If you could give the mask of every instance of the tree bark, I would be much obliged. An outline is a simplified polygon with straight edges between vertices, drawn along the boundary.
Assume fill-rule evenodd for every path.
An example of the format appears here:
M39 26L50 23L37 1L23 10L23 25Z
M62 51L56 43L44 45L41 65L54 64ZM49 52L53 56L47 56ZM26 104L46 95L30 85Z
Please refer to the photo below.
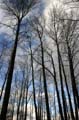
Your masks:
M62 70L63 70L64 78L65 79L65 85L66 85L67 94L68 94L69 106L70 106L71 118L72 118L72 120L75 120L75 117L74 117L73 107L72 107L71 96L70 97L69 88L68 89L67 78L65 73L65 69L63 64L62 58L61 59ZM61 56L60 56L61 57Z
M66 42L68 50L68 56L69 64L70 74L72 86L73 94L74 101L75 107L75 113L76 117L75 115L76 119L77 120L78 120L78 114L79 102L79 98L76 84L74 72L73 65L72 57L71 50L69 46L68 40L66 40Z
M44 87L45 96L46 104L47 117L47 120L51 120L51 118L49 106L48 94L47 89L46 76L45 72L44 59L44 53L42 40L40 38L41 48L42 60L42 65L43 75Z
M32 73L32 78L33 88L33 92L34 102L35 110L36 120L40 120L38 118L37 107L36 102L35 89L35 87L34 76L34 72L33 61L32 50L31 51L31 61ZM31 47L30 46L30 48L31 48Z
M16 33L15 41L13 49L11 56L10 63L9 64L9 68L7 77L7 81L5 91L3 102L2 109L1 108L1 113L0 120L6 120L7 109L8 107L9 100L11 87L12 79L14 67L15 59L18 42L18 38L19 36L20 26L21 20L18 20L18 23Z
M20 92L19 101L17 108L17 120L19 119L19 114L21 101L22 95L23 84L23 80L22 82L21 88Z
M61 120L64 120L62 109L60 98L59 93L57 82L56 76L56 72L54 62L52 57L51 55L51 59L54 72L54 82L56 90L58 102L59 107L59 111L61 118Z
M57 50L58 58L59 73L60 80L61 88L62 99L63 105L64 115L64 119L67 120L67 112L66 107L67 109L66 103L65 94L63 86L63 82L62 75L61 67L60 54L58 42L56 39Z

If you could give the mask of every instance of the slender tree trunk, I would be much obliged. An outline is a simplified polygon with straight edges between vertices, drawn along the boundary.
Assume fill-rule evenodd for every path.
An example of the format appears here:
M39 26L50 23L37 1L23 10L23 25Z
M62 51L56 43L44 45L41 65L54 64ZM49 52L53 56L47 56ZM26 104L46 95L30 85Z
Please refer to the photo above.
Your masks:
M13 120L14 112L16 111L14 111L16 99L16 92L15 90L14 100L13 107L12 116L12 120Z
M57 82L56 76L56 72L55 68L54 61L51 55L52 64L54 72L54 82L56 89L57 96L59 108L59 112L61 117L61 120L64 120L62 109L60 98L59 93Z
M44 59L44 53L42 40L40 38L41 48L42 60L42 65L43 75L44 87L45 96L46 104L47 117L47 120L51 120L51 118L49 106L48 94L47 89L46 76L45 72Z
M17 108L17 120L19 119L19 114L21 101L22 95L23 84L23 80L22 82L21 89L19 98L19 102Z
M43 105L42 92L42 85L41 74L40 75L40 119L43 120Z
M27 100L28 90L28 86L27 84L26 95L26 99L25 110L25 115L24 120L28 119L27 118Z
M54 116L55 120L56 120L56 104L55 93L55 87L54 90Z
M65 79L65 85L66 85L67 94L68 94L68 100L69 100L70 112L71 112L71 118L72 118L72 120L75 120L75 117L74 117L73 107L72 107L71 96L70 97L69 88L68 89L67 78L65 73L64 65L63 64L62 58L61 58L62 69L63 69L64 79ZM61 56L60 56L61 57Z
M31 61L32 73L32 79L33 87L33 91L34 103L35 110L36 120L40 120L38 118L37 107L36 102L35 89L35 87L34 76L34 72L33 61L32 50L31 51ZM30 46L30 48L31 48L31 47Z
M7 81L5 91L3 102L2 109L1 108L1 113L0 120L6 120L7 109L8 107L9 100L11 87L12 79L14 67L15 59L18 42L18 38L19 36L20 26L21 20L18 20L18 23L17 28L15 41L13 49L11 56L9 67L7 78Z
M39 96L38 105L38 116L39 120L42 120L42 102L41 98L43 97L40 96L40 92L39 94L38 98ZM41 90L40 89L40 91L41 91Z
M42 107L41 98L42 97L41 94L42 96L41 92L42 88L41 79L41 74L40 77L40 82L39 80L40 84L39 87L38 100L38 107L37 105L38 113L38 118L41 120L42 120L41 115L41 105Z
M61 87L62 100L63 104L64 115L64 119L67 120L67 112L66 107L67 109L66 101L65 92L64 91L63 84L63 80L62 75L61 66L60 55L59 46L57 40L56 41L57 48L58 60L59 72L60 81Z
M2 96L5 85L6 81L7 74L6 73L5 77L2 87L0 97L0 102L2 97Z
M78 120L78 114L79 102L79 98L76 84L74 72L73 65L72 57L71 53L71 49L70 49L67 39L66 41L68 50L68 54L69 66L71 78L72 88L73 92L73 96L75 105L75 110L76 120Z
M27 118L27 95L26 97L26 101L25 112L25 116L24 120L28 119Z
M55 42L57 50L58 62L59 76L61 89L62 100L63 106L64 116L64 120L67 120L67 112L66 107L67 107L65 94L63 84L63 79L61 66L60 55L59 45L58 41L58 37L57 36L58 32L56 28L56 24L55 15L54 18L54 29L55 35L54 33L55 37Z
M25 94L25 89L26 85L24 80L24 83L22 91L23 91L22 94L21 106L22 116L21 114L21 119L19 120L24 120L24 110L25 100L24 102Z
M32 118L31 114L32 110L31 112L31 103L30 106L30 120L31 120L31 116Z

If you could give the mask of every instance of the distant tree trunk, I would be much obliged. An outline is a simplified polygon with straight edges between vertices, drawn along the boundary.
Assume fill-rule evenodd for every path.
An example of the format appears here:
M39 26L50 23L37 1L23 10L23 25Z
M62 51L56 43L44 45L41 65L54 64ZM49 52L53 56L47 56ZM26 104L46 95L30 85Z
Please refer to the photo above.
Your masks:
M27 118L27 90L26 92L26 99L25 110L25 115L24 120L28 119Z
M1 89L0 100L1 101L2 96L5 85L7 76L7 73L6 73L4 81Z
M62 108L60 99L58 87L56 75L56 72L54 62L52 55L50 55L52 63L52 65L54 72L54 83L56 88L57 98L59 107L59 111L61 118L61 120L64 120Z
M24 102L25 94L25 89L26 85L24 80L24 84L22 90L22 94L21 107L22 115L20 116L20 120L24 120L24 110L25 100Z
M38 112L38 118L41 119L41 113L40 115L41 111L41 108L39 102L38 104L38 108L37 106Z
M25 103L25 117L24 117L24 120L26 120L27 119L27 96L28 96L28 82L27 82L27 85L26 85L26 103ZM27 78L28 79L28 78ZM28 81L28 80L27 81Z
M41 74L40 75L40 119L43 120L43 104L42 91L42 85Z
M58 60L59 73L60 80L61 88L61 92L63 105L64 115L64 119L67 120L67 109L66 111L67 108L66 99L64 90L63 85L62 70L61 67L60 54L59 45L56 37L56 44L57 48Z
M54 90L54 109L55 113L54 111L55 118L54 116L55 120L56 120L56 101L55 96L56 98L55 93L55 87Z
M30 120L32 120L32 115L31 104L30 105Z
M46 106L47 116L47 120L51 120L51 118L49 106L48 94L47 89L46 77L45 70L44 60L44 56L43 43L40 37L41 48L42 60L42 65L43 75L44 87L45 96Z
M9 68L7 77L7 81L5 91L3 102L3 105L2 106L0 119L2 120L6 120L7 109L8 107L9 100L11 87L12 79L14 67L15 59L16 53L18 42L19 33L20 29L21 20L18 19L17 29L16 34L15 41L13 49L11 56L10 63L9 64Z
M43 115L43 120L46 120L46 112L44 110Z
M19 120L19 114L21 101L22 95L23 84L23 80L22 82L21 88L20 92L19 101L17 108L17 120Z
M41 77L40 77L40 86L39 86L39 93L38 93L38 117L39 117L39 120L42 120L42 92L41 92L42 91L42 83L41 83ZM41 75L40 75L41 76Z
M68 88L67 78L65 73L65 69L63 64L62 58L61 58L61 65L62 65L63 74L64 74L64 80L65 80L66 90L67 90L67 94L68 94L69 106L70 106L71 118L72 118L72 120L75 120L75 117L74 117L74 112L73 112L72 102L71 102L71 96L70 97L69 88ZM61 56L60 56L61 57Z
M66 42L68 50L68 54L69 66L71 78L72 88L73 92L73 96L75 105L75 110L76 120L78 120L78 114L79 102L79 98L76 84L74 72L73 64L72 57L71 50L69 46L68 40L66 40Z
M34 103L35 110L36 120L40 120L38 118L37 108L36 101L35 90L35 86L34 75L34 71L33 62L33 58L32 49L31 52L31 61L32 73L32 78L33 90ZM31 46L30 44L30 48L31 50Z
M13 120L14 112L15 105L16 101L16 92L15 90L14 100L12 113L12 120Z

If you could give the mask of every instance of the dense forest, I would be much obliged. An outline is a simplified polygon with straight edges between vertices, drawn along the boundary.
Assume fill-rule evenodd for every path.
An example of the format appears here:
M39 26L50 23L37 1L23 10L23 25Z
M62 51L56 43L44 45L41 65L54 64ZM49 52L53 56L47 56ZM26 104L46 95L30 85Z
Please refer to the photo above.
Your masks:
M49 1L45 0L0 0L0 120L79 120L79 0L50 0Z

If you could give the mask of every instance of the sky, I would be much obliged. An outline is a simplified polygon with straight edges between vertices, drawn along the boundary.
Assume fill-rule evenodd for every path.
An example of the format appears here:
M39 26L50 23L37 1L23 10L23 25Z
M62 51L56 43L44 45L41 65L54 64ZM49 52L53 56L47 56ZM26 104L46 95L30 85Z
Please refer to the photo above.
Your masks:
M33 12L38 12L43 10L44 9L43 13L44 12L46 16L47 18L48 16L48 12L51 7L52 7L52 3L54 6L56 4L58 5L62 2L58 2L62 0L60 0L39 0L42 1L40 7L39 11L37 10ZM0 23L4 23L9 24L11 22L13 21L11 21L6 17L5 16L5 15L1 8L0 9ZM0 33L3 32L7 32L7 33L12 31L8 28L5 28L5 26L0 28ZM43 9L42 3L43 4L45 5ZM0 0L0 1L1 1L2 0Z
M9 20L8 16L7 18L6 15L2 9L1 8L0 6L0 23L9 24L12 23L12 20ZM7 33L11 34L10 33L12 34L12 32L10 28L9 27L5 27L5 25L1 27L1 24L0 25L0 33L4 33L2 32ZM47 2L44 0L39 0L42 1L40 5L39 9L35 10L34 13L34 14L38 14L38 12L44 10L42 9L46 9L42 7L45 5L46 5ZM43 2L43 6L42 4ZM0 1L1 1L2 0L0 0ZM49 0L49 1L50 1L51 0Z

